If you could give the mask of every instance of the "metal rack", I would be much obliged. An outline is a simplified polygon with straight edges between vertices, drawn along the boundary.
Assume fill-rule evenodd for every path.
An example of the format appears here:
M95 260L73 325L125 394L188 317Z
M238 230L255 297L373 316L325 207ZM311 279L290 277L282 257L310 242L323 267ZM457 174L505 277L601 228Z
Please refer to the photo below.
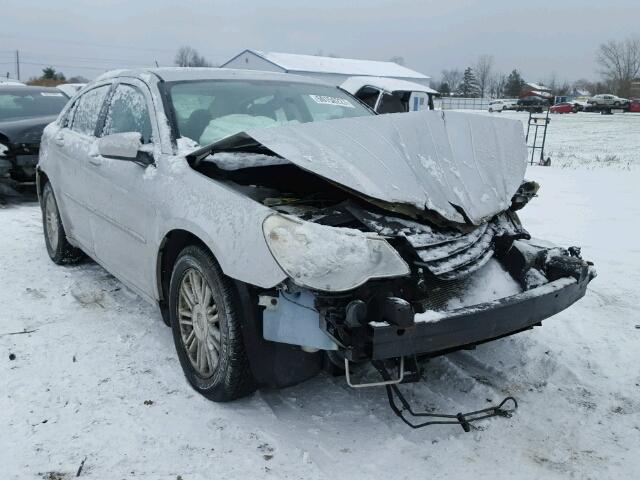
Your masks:
M546 114L536 114L530 110L527 128L526 141L527 145L531 150L530 164L533 165L536 153L536 149L540 151L538 165L550 166L550 158L544 159L544 149L546 141L546 136L548 125L550 121L549 114L549 110L547 109ZM533 138L532 143L529 145L529 140L530 134ZM541 140L539 143L539 132L540 131ZM532 131L532 126L534 127Z

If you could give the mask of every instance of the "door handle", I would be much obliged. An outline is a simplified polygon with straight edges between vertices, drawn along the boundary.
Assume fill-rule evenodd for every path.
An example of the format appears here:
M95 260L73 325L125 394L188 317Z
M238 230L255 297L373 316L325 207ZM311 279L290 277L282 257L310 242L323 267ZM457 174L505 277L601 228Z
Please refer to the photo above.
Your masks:
M102 164L102 160L100 156L96 155L97 156L93 156L93 155L89 157L89 163L95 166L99 166Z
M59 146L64 146L64 138L62 134L57 134L54 138L55 143Z

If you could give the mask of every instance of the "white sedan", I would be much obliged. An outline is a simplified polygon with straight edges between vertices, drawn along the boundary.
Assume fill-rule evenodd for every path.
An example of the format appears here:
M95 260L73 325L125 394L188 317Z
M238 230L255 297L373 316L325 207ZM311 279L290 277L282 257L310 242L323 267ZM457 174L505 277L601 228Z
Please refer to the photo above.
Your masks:
M519 121L453 112L430 111L376 116L354 97L336 87L298 76L253 71L167 68L109 73L85 87L45 130L41 145L37 184L43 213L45 245L52 261L65 265L88 255L147 301L155 303L172 329L176 350L186 377L197 391L218 402L243 397L259 385L286 386L309 378L330 362L347 371L353 362L390 360L398 366L398 376L386 383L420 376L404 375L415 363L403 359L437 355L528 329L581 298L595 272L573 252L530 240L515 212L536 194L537 184L523 181L527 151Z

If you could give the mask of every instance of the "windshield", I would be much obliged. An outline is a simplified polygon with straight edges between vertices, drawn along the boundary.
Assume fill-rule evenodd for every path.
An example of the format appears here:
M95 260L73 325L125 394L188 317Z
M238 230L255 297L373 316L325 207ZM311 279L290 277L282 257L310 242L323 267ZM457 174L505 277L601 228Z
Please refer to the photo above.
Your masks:
M236 81L207 80L201 81L177 82L169 85L169 97L174 110L178 132L181 137L187 137L202 145L208 145L228 136L253 128L266 128L285 124L298 123L371 115L373 114L352 97L335 87L302 83L265 81Z
M36 91L25 88L25 91L20 91L20 87L7 92L0 92L0 121L12 120L26 118L57 115L67 103L68 99L62 92Z

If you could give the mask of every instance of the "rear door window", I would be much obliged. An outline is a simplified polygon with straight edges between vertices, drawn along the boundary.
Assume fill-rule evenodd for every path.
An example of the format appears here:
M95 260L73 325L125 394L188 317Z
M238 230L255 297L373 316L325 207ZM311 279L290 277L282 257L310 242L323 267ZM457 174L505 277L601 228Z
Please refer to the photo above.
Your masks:
M380 104L378 108L378 113L384 114L387 113L396 113L405 112L408 110L406 106L402 101L401 98L394 94L384 93L381 100Z
M91 90L85 93L78 99L73 118L71 129L79 133L92 136L94 135L98 119L106 96L111 85L105 85Z
M139 89L133 86L125 84L118 85L114 94L111 99L102 134L103 136L118 133L133 132L137 132L141 134L142 143L151 143L152 130L149 113L145 97Z

